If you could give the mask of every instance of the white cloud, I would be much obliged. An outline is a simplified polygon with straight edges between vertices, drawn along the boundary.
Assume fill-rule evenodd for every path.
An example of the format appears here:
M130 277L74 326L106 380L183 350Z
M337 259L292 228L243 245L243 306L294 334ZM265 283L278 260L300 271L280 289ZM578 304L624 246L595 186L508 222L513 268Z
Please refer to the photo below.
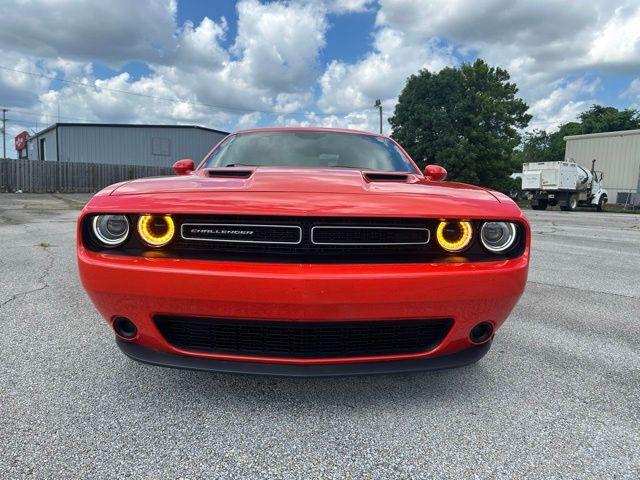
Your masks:
M31 105L37 100L38 94L46 90L49 84L48 80L32 76L28 76L14 71L0 70L0 105L7 106L25 107ZM0 49L0 58L2 58L2 65L15 70L30 71L38 71L44 74L48 73L43 68L39 68L34 59L15 52Z
M343 128L367 131L378 131L377 117L361 112L351 113L347 115L337 115L321 116L313 111L302 118L280 116L275 120L277 125L293 127L298 126L304 127L311 126L317 126L329 128Z
M259 123L261 118L261 114L256 112L240 116L237 122L236 128L240 130L241 129L248 129L256 127Z
M640 6L636 3L617 7L614 13L595 34L590 47L587 62L596 65L604 65L615 68L631 68L637 71L640 61Z
M630 99L632 103L631 107L636 109L640 109L640 77L639 77L631 81L627 89L621 94L621 98L626 98Z
M336 14L357 13L369 11L375 7L376 0L285 0L286 3L290 5L311 5L330 14Z
M514 62L520 59L530 59L522 65L547 72L551 75L564 74L587 68L605 68L614 62L620 65L637 66L640 59L640 4L635 0L593 0L589 2L567 2L563 0L541 0L536 2L521 0L480 0L473 2L462 0L433 0L427 3L416 0L380 0L381 6L377 16L378 25L400 29L417 41L433 37L444 38L477 51L482 55L489 53L497 63Z
M325 44L324 38L327 27L324 11L311 4L304 5L272 3L262 4L255 0L247 0L238 4L238 36L232 50L242 58L237 64L235 74L251 79L251 83L257 87L272 91L291 92L306 90L314 81L319 51Z
M328 10L333 13L344 13L361 12L369 10L375 2L375 0L326 0L325 5Z
M378 30L374 38L373 50L361 60L352 64L336 61L331 62L320 79L321 95L318 104L322 110L329 113L359 111L372 108L375 100L379 98L383 101L383 109L386 118L391 116L398 96L404 86L407 77L423 68L437 71L445 66L454 64L455 60L450 49L438 46L435 41L428 41L418 45L407 43L405 33L385 27ZM369 116L377 117L377 112L369 112ZM385 120L384 127L388 130L388 124Z
M224 16L218 23L205 16L197 28L191 21L187 21L183 27L178 37L178 44L172 56L164 62L168 64L178 65L183 69L188 70L202 68L217 70L221 69L229 60L228 52L219 44L225 38L228 27Z
M537 100L531 105L529 113L533 115L534 119L531 124L530 128L550 130L555 130L563 123L576 120L578 114L587 109L591 104L596 103L595 96L601 84L600 80L596 78L591 80L584 78L580 78L576 80L568 82L561 81L553 84L551 92L546 96Z
M80 4L74 0L4 0L1 8L0 23L0 44L14 51L42 58L53 58L62 57L69 60L100 61L112 65L119 65L129 60L160 61L167 50L171 50L174 44L175 19L177 6L175 0L116 0L84 2Z

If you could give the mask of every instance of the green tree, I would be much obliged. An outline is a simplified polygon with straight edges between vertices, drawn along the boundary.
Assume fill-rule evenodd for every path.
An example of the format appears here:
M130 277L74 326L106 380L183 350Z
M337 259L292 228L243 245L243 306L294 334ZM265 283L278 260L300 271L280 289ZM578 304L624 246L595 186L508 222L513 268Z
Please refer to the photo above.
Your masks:
M522 163L529 162L537 162L552 161L551 152L551 135L543 130L532 130L534 131L525 133L522 142L522 148L515 153L517 160Z
M478 58L473 64L464 63L458 68L446 68L435 74L423 69L416 75L410 76L401 94L393 116L389 120L393 130L392 136L403 145L421 167L430 164L438 164L447 169L450 179L504 190L508 190L509 176L519 165L513 154L514 148L522 142L518 130L526 127L531 117L527 112L528 107L525 102L516 97L518 90L515 84L509 82L510 77L505 69L491 67Z
M583 134L636 129L640 128L640 111L633 109L629 109L619 110L613 107L607 107L599 105L593 105L590 109L584 112L579 115L581 133Z

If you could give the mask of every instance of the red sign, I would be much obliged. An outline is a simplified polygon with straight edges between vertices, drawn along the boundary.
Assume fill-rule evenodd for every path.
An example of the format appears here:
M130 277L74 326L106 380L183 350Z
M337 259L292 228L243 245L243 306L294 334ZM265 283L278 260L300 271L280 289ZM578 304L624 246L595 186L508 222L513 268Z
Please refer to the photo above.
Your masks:
M15 150L18 151L23 150L27 145L27 132L23 131L16 136L14 140L15 144Z

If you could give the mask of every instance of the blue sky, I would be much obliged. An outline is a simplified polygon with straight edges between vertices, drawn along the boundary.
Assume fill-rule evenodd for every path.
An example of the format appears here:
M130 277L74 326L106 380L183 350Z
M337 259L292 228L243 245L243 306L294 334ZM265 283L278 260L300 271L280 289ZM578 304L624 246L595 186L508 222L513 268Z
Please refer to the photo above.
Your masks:
M423 67L433 71L480 57L492 65L507 68L534 116L529 127L552 130L595 103L636 108L640 103L640 3L636 0L594 0L587 2L504 0L311 0L270 1L116 0L83 4L61 0L27 0L29 10L40 12L25 23L22 14L25 6L17 0L4 0L0 17L0 105L10 108L8 134L40 128L56 120L71 121L196 124L229 130L264 125L321 125L376 130L378 117L372 103L380 97L386 119L391 115L406 78Z

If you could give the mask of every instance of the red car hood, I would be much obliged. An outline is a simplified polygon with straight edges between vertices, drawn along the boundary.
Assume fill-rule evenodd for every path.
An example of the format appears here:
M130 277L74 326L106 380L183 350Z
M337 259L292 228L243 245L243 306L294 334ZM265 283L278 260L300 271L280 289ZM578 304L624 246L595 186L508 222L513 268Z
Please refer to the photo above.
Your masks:
M501 194L469 185L450 182L432 182L413 174L401 181L379 181L366 177L366 172L349 169L322 169L261 167L242 170L247 174L246 178L209 176L205 170L192 175L141 179L119 184L96 195L87 206L87 211L99 212L120 211L128 212L257 215L341 216L421 217L504 218L519 218L522 214L515 203Z
M449 182L427 182L421 177L409 173L407 181L379 181L366 179L366 174L358 170L346 169L326 169L260 167L248 169L232 169L242 173L251 172L246 178L238 177L209 177L205 171L185 176L145 178L126 182L114 190L111 195L131 195L144 194L206 192L281 192L359 194L421 194L425 194L452 197L459 199L496 200L494 196L485 189L469 185Z

